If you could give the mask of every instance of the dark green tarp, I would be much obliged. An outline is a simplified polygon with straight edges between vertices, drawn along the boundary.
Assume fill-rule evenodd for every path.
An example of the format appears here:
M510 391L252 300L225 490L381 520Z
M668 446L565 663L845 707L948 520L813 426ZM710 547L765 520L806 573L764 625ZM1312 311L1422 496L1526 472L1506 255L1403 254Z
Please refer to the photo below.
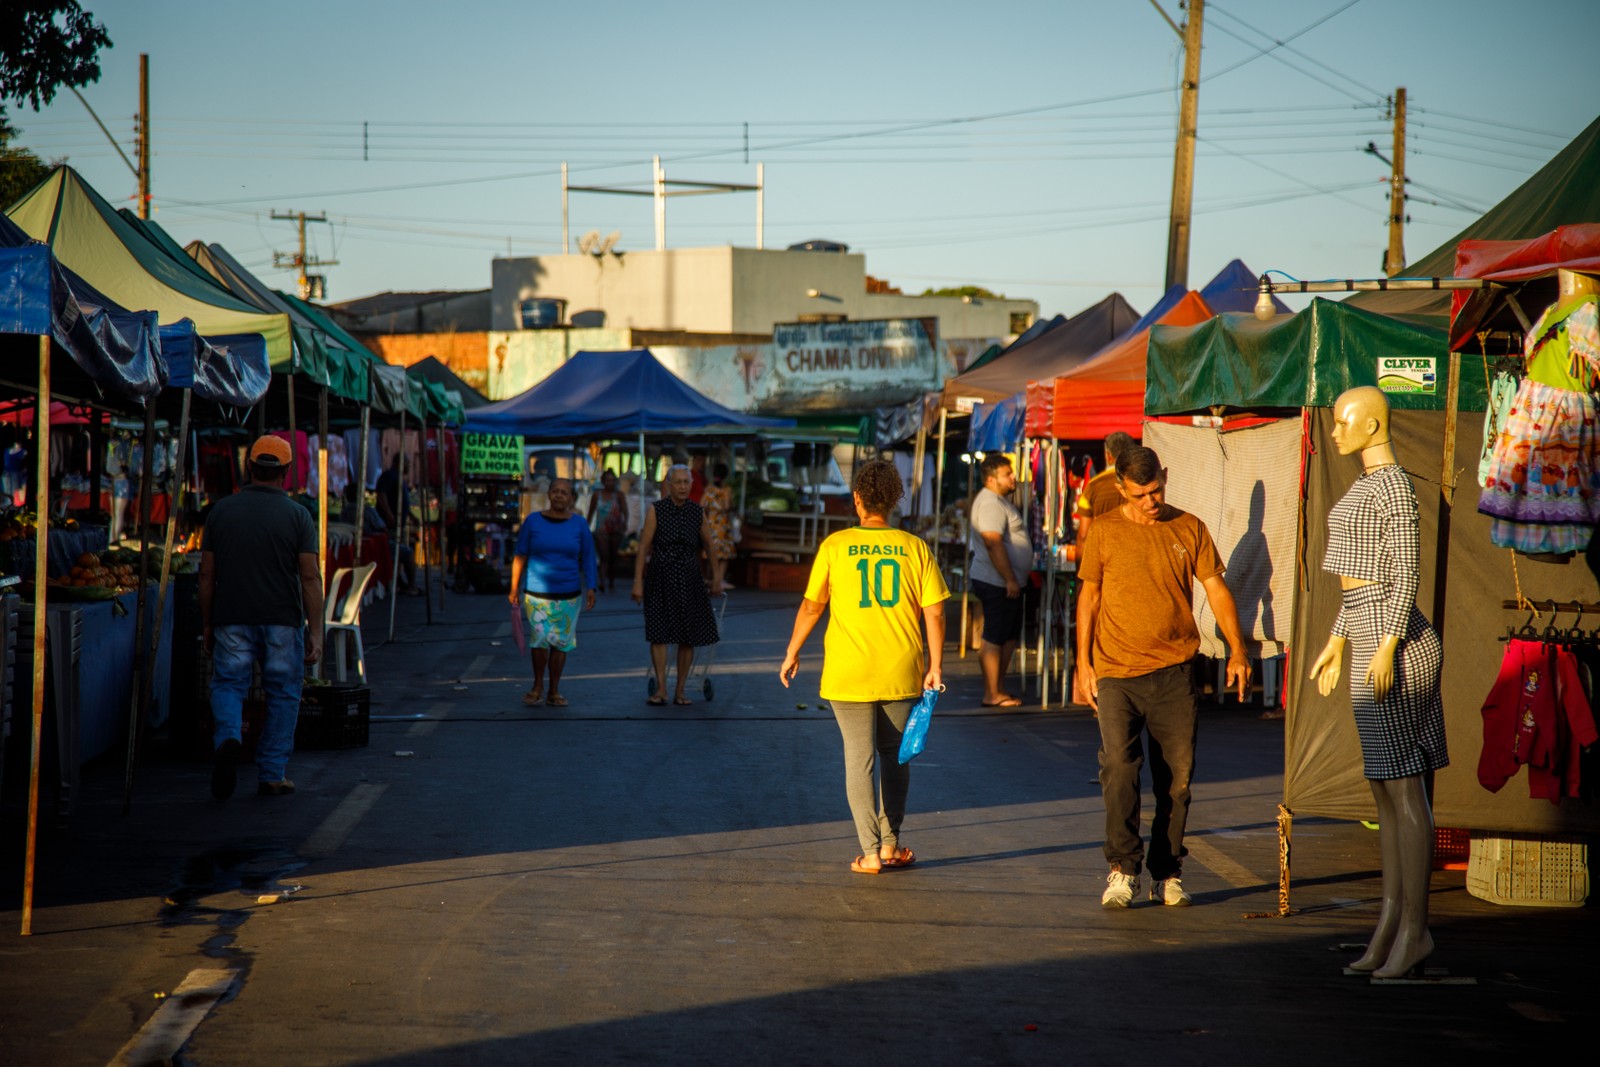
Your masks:
M1432 361L1435 377L1433 392L1389 393L1391 407L1404 410L1439 410L1443 409L1449 356L1445 330L1415 325L1318 297L1301 313L1261 322L1252 315L1229 312L1192 327L1156 325L1150 330L1144 411L1151 416L1206 412L1217 406L1232 412L1330 406L1339 393L1358 385L1378 385L1378 359L1385 356ZM1485 381L1478 361L1464 356L1460 384L1460 409L1484 410Z
M1600 222L1600 118L1595 120L1552 160L1480 218L1423 257L1408 264L1401 277L1445 277L1454 275L1456 247L1463 240L1528 240L1572 223ZM1370 292L1353 295L1347 304L1391 316L1401 316L1445 329L1449 317L1450 293L1431 291L1407 292Z

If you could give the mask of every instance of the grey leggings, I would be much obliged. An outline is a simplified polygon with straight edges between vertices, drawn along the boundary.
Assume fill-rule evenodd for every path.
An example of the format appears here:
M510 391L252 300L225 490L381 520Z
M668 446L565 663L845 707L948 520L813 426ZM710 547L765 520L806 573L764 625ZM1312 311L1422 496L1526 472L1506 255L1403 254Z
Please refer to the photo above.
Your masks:
M898 762L900 742L914 699L856 703L833 700L829 701L842 735L847 798L863 855L877 854L885 847L895 849L904 815L911 768ZM873 774L876 763L880 788L875 790Z

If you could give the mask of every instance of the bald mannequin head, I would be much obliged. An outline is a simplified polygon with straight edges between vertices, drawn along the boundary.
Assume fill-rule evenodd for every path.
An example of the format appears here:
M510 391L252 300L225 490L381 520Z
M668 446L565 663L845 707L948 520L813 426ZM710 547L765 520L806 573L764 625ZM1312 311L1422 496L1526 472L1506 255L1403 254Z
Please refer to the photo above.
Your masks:
M1386 396L1377 387L1361 386L1346 391L1337 398L1333 406L1334 418L1333 438L1340 455L1361 454L1365 465L1371 466L1378 462L1394 462L1390 441L1389 422L1390 409Z

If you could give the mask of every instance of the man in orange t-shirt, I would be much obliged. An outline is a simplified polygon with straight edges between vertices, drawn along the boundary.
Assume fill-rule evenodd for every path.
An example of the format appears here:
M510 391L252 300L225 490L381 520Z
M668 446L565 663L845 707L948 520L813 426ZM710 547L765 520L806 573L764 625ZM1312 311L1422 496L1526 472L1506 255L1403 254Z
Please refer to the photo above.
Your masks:
M1226 679L1243 700L1251 673L1234 601L1223 579L1224 566L1203 521L1164 502L1166 472L1154 450L1134 445L1117 458L1114 477L1125 503L1094 520L1080 558L1077 663L1082 690L1096 709L1101 734L1100 779L1106 812L1105 856L1110 866L1102 906L1126 908L1139 893L1139 875L1146 856L1140 833L1139 773L1144 761L1143 735L1147 732L1155 804L1148 861L1152 879L1151 898L1169 906L1192 903L1180 880L1197 729L1197 699L1191 663L1201 643L1192 612L1193 583L1200 582L1230 650Z

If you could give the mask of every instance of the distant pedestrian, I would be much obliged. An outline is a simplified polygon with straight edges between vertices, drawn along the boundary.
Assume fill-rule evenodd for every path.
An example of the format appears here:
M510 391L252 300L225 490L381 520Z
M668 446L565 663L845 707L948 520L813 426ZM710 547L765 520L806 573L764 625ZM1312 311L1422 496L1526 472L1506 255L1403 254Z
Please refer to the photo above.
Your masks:
M608 592L613 592L617 567L617 554L623 543L629 523L628 499L618 488L618 479L614 472L608 469L601 474L601 488L590 497L587 516L593 533L599 572L599 583Z
M1114 476L1125 503L1094 521L1079 566L1078 638L1077 661L1087 699L1096 710L1100 732L1100 781L1105 809L1105 857L1111 867L1101 905L1124 909L1138 896L1145 849L1140 833L1140 777L1147 733L1154 803L1148 864L1153 883L1150 898L1170 906L1191 904L1180 878L1197 735L1198 703L1192 663L1201 641L1192 613L1193 583L1200 582L1230 651L1225 680L1243 697L1250 678L1250 666L1231 593L1223 578L1224 566L1204 522L1164 502L1167 474L1154 450L1135 445L1117 459Z
M710 563L713 581L721 584L724 591L729 587L726 581L726 569L736 552L732 531L734 500L732 490L727 484L729 469L727 465L719 462L713 466L711 483L703 490L701 502L711 534Z
M915 853L899 844L911 771L897 759L910 709L925 689L940 688L945 627L944 601L950 596L936 562L923 539L889 526L888 517L903 495L903 483L893 463L875 460L858 467L851 496L861 525L829 535L819 548L779 674L786 688L797 675L799 652L826 609L829 615L819 693L830 704L842 735L847 799L862 851L850 865L855 873L878 874L884 869L911 866Z
M255 750L259 794L273 796L294 793L294 784L285 775L292 750L306 667L320 661L323 642L323 595L316 530L309 513L286 494L283 481L293 458L287 441L266 435L252 444L249 454L252 481L235 494L217 501L207 517L198 591L205 649L212 658L211 700L215 749L211 785L213 797L226 800L236 789L236 766L241 754L243 703L257 665L266 697L266 715Z
M1124 501L1116 483L1115 466L1117 458L1137 443L1127 432L1115 431L1105 437L1103 444L1104 469L1090 479L1084 486L1077 499L1075 512L1078 524L1075 542L1081 550L1093 520L1106 513L1121 507Z
M693 479L687 465L677 464L668 469L666 480L667 496L657 500L645 514L636 560L633 600L642 604L656 687L646 702L654 706L666 704L667 645L677 645L674 705L690 705L685 688L695 648L718 643L719 633L700 568L701 551L711 552L712 536L701 507L688 499ZM713 578L710 595L722 595L720 579Z
M402 453L397 452L389 468L381 473L375 485L376 506L388 534L398 549L399 575L398 591L405 596L421 596L425 592L418 586L414 550L410 540L409 522L412 503L407 482L401 476Z
M971 588L983 607L983 626L979 657L984 683L983 707L1019 707L1022 700L1004 690L1004 680L1022 635L1024 616L1023 585L1031 578L1033 546L1020 512L1007 498L1017 484L1010 457L1000 451L987 454L979 466L983 484L969 508L972 539Z

